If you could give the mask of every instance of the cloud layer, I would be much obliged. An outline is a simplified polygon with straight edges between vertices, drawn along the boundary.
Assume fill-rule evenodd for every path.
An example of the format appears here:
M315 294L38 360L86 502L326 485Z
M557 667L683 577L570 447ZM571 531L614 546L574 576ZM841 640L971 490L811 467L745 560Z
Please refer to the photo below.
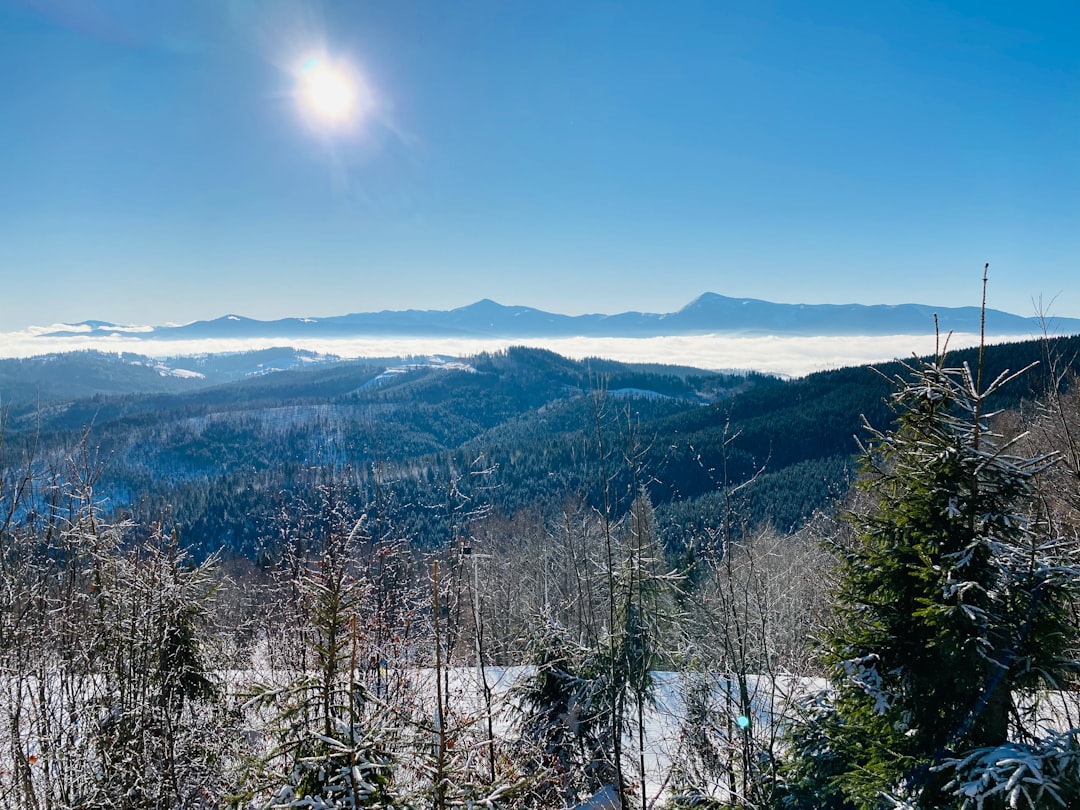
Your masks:
M444 339L436 338L359 338L294 341L275 339L156 341L136 337L96 338L42 338L40 327L33 330L0 334L0 357L10 358L91 349L108 352L129 352L157 357L170 357L251 350L287 345L348 358L366 357L383 358L433 354L463 356L519 345L545 348L571 358L601 357L620 361L673 364L717 370L754 370L798 377L815 371L932 354L936 348L934 335L783 337L681 336L641 338ZM956 349L977 345L979 335L960 333L951 335L948 347ZM995 343L1031 339L1030 335L993 338Z

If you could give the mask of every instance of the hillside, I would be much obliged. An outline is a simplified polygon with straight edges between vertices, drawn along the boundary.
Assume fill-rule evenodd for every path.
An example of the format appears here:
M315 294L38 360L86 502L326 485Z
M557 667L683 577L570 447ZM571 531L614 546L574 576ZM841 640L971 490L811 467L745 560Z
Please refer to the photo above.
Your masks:
M444 544L461 508L542 514L573 498L597 505L604 501L604 480L613 509L624 510L638 487L649 489L667 542L672 546L717 508L718 492L756 476L753 485L741 490L737 508L747 526L767 521L787 532L843 495L849 485L863 417L880 428L890 421L886 400L899 365L839 369L788 381L760 375L725 375L683 368L642 367L601 360L579 363L542 350L519 348L455 361L435 357L393 367L378 361L304 362L297 368L234 378L269 358L203 360L204 377L175 377L113 357L90 353L51 357L0 366L6 388L8 448L38 439L41 464L60 464L85 435L102 472L96 489L111 508L131 510L152 520L165 515L191 548L256 558L284 498L296 497L328 477L345 480L358 504L370 499L375 484L398 505L403 529L419 547ZM1046 354L1043 342L1027 342L987 348L986 374L1025 366ZM1000 405L1012 406L1045 390L1046 379L1035 370L1004 393ZM1069 358L1080 349L1080 338L1057 339L1053 351ZM956 362L975 362L972 350L955 353ZM62 398L64 379L77 397Z

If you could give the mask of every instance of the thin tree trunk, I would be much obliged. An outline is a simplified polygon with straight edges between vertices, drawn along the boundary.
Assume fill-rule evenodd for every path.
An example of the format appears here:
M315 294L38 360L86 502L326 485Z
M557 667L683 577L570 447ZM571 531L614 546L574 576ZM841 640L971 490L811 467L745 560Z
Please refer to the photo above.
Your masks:
M438 810L445 810L446 805L445 784L445 766L446 744L444 697L442 678L441 630L440 613L438 560L432 562L433 592L433 606L435 645L436 719L437 743L436 756L434 807Z

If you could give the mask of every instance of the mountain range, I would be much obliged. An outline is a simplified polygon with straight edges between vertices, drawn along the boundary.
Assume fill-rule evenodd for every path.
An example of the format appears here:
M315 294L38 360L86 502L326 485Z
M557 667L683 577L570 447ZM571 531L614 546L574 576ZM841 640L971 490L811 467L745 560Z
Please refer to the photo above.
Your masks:
M675 312L663 314L632 312L568 316L523 306L506 306L488 299L451 310L391 310L315 318L291 318L263 321L232 314L182 325L135 327L94 320L67 325L42 333L40 337L117 337L163 340L239 338L303 339L308 338L378 337L533 338L550 337L649 337L712 334L738 335L821 336L921 334L933 333L935 314L941 331L979 333L981 310L977 307L936 307L920 304L880 305L842 304L788 304L705 293ZM1040 319L987 309L985 325L988 335L1036 335L1044 332ZM1080 334L1080 318L1054 318L1049 325L1055 334Z
M389 361L349 360L284 349L161 360L136 355L85 351L0 361L0 438L10 461L35 452L43 470L64 470L85 451L95 472L94 492L116 509L139 510L146 522L166 514L188 547L255 559L272 539L284 504L314 496L321 482L338 480L379 492L396 513L390 525L421 548L436 548L453 535L461 514L453 503L504 515L527 514L545 532L540 513L557 514L572 500L624 512L643 485L648 487L665 544L675 547L729 506L717 487L726 480L738 491L740 520L792 530L849 490L864 423L885 430L895 415L890 407L894 376L906 374L899 362L828 370L788 380L755 373L719 373L683 367L571 359L540 348L512 347L462 358L428 357ZM985 381L1052 356L1061 360L1054 368L1044 362L1004 386L994 399L994 408L1012 408L1035 399L1065 378L1080 352L1080 337L991 344L981 356ZM978 347L950 352L950 365L980 363Z

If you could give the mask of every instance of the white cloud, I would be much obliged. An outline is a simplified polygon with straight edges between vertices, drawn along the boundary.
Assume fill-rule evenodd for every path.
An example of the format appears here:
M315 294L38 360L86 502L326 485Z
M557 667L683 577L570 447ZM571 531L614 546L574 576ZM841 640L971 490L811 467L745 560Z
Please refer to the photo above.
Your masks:
M572 358L601 357L620 361L677 364L703 368L752 370L799 376L815 371L932 354L936 345L934 335L783 337L772 336L740 337L716 335L636 338L460 339L422 338L344 338L295 341L274 338L170 341L126 337L92 338L86 337L44 338L38 329L0 334L0 357L26 357L49 353L90 349L116 352L125 351L157 357L167 357L250 350L286 345L349 358L364 357L399 357L435 354L462 356L519 345L545 348ZM978 344L977 334L953 334L948 344L953 350ZM995 337L994 343L1031 339L1027 336Z

